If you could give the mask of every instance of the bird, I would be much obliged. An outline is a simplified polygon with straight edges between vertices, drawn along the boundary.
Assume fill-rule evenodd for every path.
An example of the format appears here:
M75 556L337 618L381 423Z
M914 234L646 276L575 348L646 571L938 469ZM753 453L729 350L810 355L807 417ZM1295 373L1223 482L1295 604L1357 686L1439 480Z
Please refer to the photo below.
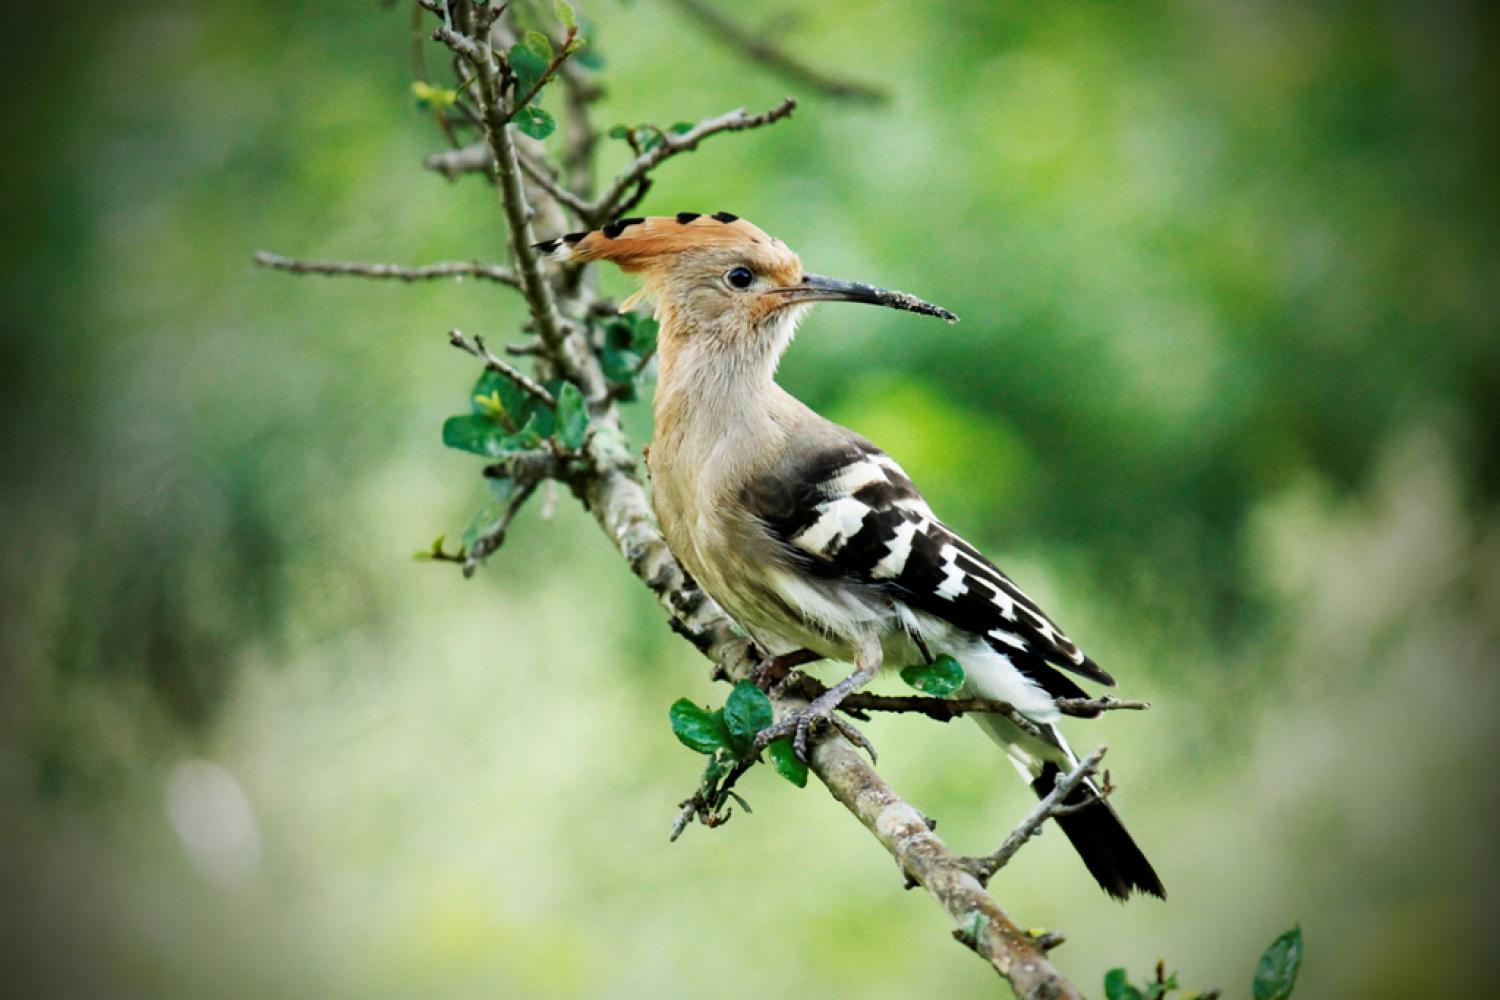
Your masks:
M608 261L643 282L620 310L654 299L659 351L653 435L647 456L653 510L671 550L691 576L768 656L848 662L855 669L798 713L761 733L756 745L787 734L806 760L809 739L832 725L872 751L862 734L834 714L840 702L885 670L924 664L946 652L965 669L959 696L1006 701L1034 725L1023 727L1000 713L975 716L1040 798L1079 762L1058 728L1058 699L1088 697L1069 674L1105 685L1114 683L1012 579L937 517L898 462L860 435L822 417L778 385L774 374L810 305L823 300L872 304L957 322L954 313L905 293L809 273L787 245L731 212L632 218L534 244L541 257L569 266ZM1166 898L1160 879L1092 778L1075 789L1057 821L1104 892L1123 902L1132 891Z

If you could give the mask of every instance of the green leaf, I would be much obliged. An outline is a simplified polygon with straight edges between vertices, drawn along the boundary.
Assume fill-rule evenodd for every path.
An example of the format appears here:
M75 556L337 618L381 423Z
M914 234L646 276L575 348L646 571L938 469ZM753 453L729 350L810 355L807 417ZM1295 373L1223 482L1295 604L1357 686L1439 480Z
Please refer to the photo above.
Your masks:
M543 417L542 412L538 411L530 414L525 424L520 431L507 437L504 443L506 451L524 451L538 449L544 437L548 436L547 432L543 430ZM549 431L552 422L549 418L546 422Z
M965 675L962 666L951 655L941 654L931 664L910 666L902 669L900 675L903 681L912 687L927 694L939 697L945 697L955 692L964 682Z
M589 417L585 402L581 393L575 385L570 382L563 385L557 397L555 438L563 448L572 451L577 451L582 447L588 431Z
M731 789L726 791L726 795L731 798L743 808L747 814L754 813L749 803L738 793Z
M1144 1000L1140 990L1129 983L1125 968L1113 968L1106 973L1103 984L1106 1000Z
M727 752L721 753L716 751L708 755L707 763L703 774L700 780L700 787L706 791L713 788L733 769L733 765Z
M608 130L607 135L609 138L622 140L627 138L630 132L630 128L622 124L616 124Z
M1161 979L1146 983L1145 1000L1164 1000L1168 992L1179 988L1176 971ZM1158 976L1161 975L1161 967L1159 963L1158 968Z
M1253 1000L1287 1000L1292 994L1302 958L1303 942L1299 924L1277 937L1262 955L1253 980Z
M518 43L511 48L507 55L507 63L516 77L515 92L518 100L529 94L533 88L546 72L550 56L546 57L541 56L528 45L529 40ZM550 42L547 51L550 53Z
M669 131L676 135L683 135L690 131L695 127L693 123L687 122L678 122L671 126Z
M487 417L503 424L512 425L510 429L518 429L524 422L532 401L524 392L509 379L498 373L485 369L478 378L471 392L471 411L477 416Z
M547 36L537 30L526 31L523 42L526 48L541 60L544 64L549 63L553 57L553 51L551 43Z
M653 353L656 349L660 323L655 318L635 313L627 313L622 315L626 320L630 334L629 347L638 355L645 356Z
M445 446L490 458L501 457L508 449L507 445L510 436L506 430L494 421L469 414L450 417L444 423L442 429L442 441Z
M600 354L601 365L608 380L626 388L622 398L631 399L636 396L636 385L644 360L655 351L660 327L654 318L633 311L605 318L599 326L603 333L604 346Z
M576 28L576 16L573 6L566 0L554 0L554 14L558 21L566 28L571 30Z
M554 423L554 415L551 409L522 390L509 379L498 373L486 370L476 381L470 395L471 414L449 418L443 425L442 438L446 446L495 459L514 451L535 449L544 438L551 436Z
M490 533L498 525L504 514L518 487L514 480L503 476L485 477L485 483L491 498L472 518L462 537L462 547L466 550L470 549L480 538Z
M637 141L642 152L648 152L664 142L662 135L654 128L647 127L636 129Z
M505 505L491 502L486 504L473 516L462 537L462 545L465 550L470 549L478 540L491 532L499 523L505 511Z
M552 116L543 109L532 106L527 106L518 110L512 120L515 125L525 134L535 139L544 139L555 130L556 124Z
M583 67L596 72L604 68L605 62L604 58L598 47L590 40L583 45L574 57L574 62ZM579 42L585 41L580 37Z
M737 684L727 700L724 709L724 720L729 732L747 746L757 733L774 723L774 713L768 696L750 681L742 681Z
M698 706L685 697L673 703L669 711L669 718L674 734L685 746L699 753L712 754L717 750L727 748L729 741L727 732L715 715Z
M777 773L798 787L806 787L808 776L808 766L797 756L790 737L785 737L774 741L767 746L767 752Z
M420 550L414 554L414 558L419 561L431 561L436 558L438 554L442 553L446 538L446 534L440 534L427 549Z
M485 482L486 486L493 499L503 504L510 503L518 489L518 484L508 477L496 475L497 476L485 476Z

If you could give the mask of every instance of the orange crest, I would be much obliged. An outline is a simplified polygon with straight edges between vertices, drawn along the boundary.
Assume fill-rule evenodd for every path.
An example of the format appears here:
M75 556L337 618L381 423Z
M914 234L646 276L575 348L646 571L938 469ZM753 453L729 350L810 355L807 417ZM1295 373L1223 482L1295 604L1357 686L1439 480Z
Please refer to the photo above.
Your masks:
M613 262L626 272L637 272L661 264L685 252L713 249L743 252L748 257L763 259L769 266L767 270L784 274L788 282L800 280L800 261L786 246L751 223L727 212L712 214L680 213L675 216L622 218L595 231L570 233L560 238L534 244L535 248L555 260L582 263L603 260Z

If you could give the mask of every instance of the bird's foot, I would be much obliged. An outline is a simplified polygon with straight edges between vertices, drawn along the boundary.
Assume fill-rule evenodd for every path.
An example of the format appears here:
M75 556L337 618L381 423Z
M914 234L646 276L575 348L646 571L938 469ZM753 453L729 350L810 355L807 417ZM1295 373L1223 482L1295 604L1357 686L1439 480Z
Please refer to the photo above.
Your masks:
M801 710L758 733L754 742L753 753L758 754L777 739L790 736L797 756L806 763L809 759L809 743L815 728L831 728L868 753L873 763L878 760L878 755L874 746L856 726L836 714L839 704L848 693L836 687L827 691Z

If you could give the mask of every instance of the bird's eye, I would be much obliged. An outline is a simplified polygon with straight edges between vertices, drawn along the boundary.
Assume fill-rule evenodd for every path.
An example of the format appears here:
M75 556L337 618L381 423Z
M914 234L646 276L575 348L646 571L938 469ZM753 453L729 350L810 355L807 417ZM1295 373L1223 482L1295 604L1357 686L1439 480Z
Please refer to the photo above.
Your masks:
M734 287L740 289L748 288L755 277L749 268L742 266L737 266L728 271L725 276L727 281Z

